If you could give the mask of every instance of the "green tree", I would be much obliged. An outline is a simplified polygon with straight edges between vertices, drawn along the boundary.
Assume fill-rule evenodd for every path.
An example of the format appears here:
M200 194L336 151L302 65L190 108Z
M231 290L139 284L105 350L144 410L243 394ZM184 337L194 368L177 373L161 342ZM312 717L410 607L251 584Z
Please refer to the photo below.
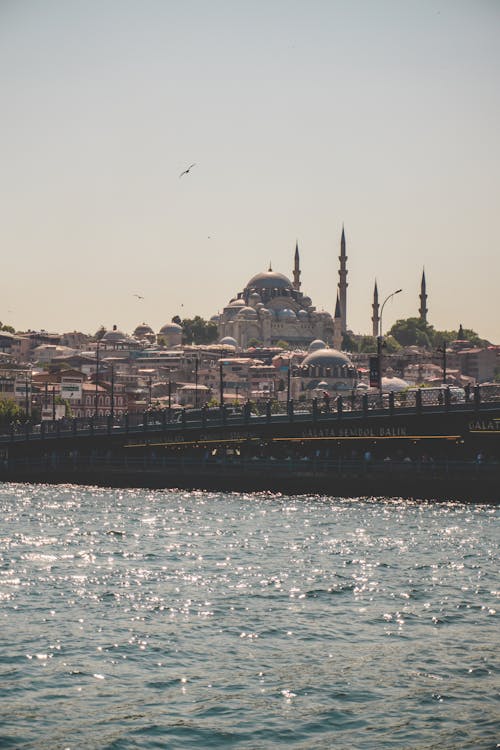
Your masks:
M412 318L397 320L388 333L391 336L403 347L415 345L429 347L431 346L432 332L432 326L428 326L421 318L412 317Z
M388 333L391 336L397 341L400 346L410 346L415 345L427 348L435 348L442 346L443 342L450 343L458 338L458 331L436 331L433 326L427 324L420 318L409 318L407 319L397 320ZM477 333L469 329L463 329L461 335L475 346L485 346L490 345L488 341L480 338Z
M24 414L23 410L19 407L13 399L0 399L0 424L4 427L8 425L13 421L20 419Z
M103 337L107 331L106 332L106 328L102 325L101 325L94 335L94 339L99 342Z
M4 324L0 321L0 331L3 331L8 332L14 334L15 332L15 330L12 326Z
M289 349L289 343L283 340L279 340L276 344L276 346L280 348L285 350Z
M183 343L192 344L207 344L214 343L218 338L217 325L212 321L208 321L208 322L199 316L196 316L192 319L183 319L181 323L183 330Z

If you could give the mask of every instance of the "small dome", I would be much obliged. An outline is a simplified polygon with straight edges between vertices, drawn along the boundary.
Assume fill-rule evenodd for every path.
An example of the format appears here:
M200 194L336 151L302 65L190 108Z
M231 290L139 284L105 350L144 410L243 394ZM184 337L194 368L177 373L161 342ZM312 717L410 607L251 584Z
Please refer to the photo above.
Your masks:
M235 338L229 336L225 336L227 337L222 338L219 343L220 344L224 346L232 346L236 348L238 348L238 343Z
M323 348L310 352L304 359L302 363L302 367L314 367L318 366L324 368L340 367L345 366L352 368L353 366L351 362L347 356L338 350L327 348Z
M312 341L308 348L308 352L312 352L316 351L320 349L325 349L326 347L326 343L319 339L317 339Z
M140 339L149 336L154 335L154 331L150 326L143 322L143 323L137 326L133 333L133 338Z
M240 309L238 313L238 318L252 319L256 319L257 318L257 314L253 307L247 306L245 306Z
M294 311L288 308L284 308L282 309L277 311L277 315L278 319L283 320L295 320L296 318Z
M397 377L387 377L383 376L381 383L382 387L382 391L388 392L392 391L396 392L404 390L408 388L409 384L404 380Z
M265 307L261 307L259 310L259 314L264 317L268 317L272 315L271 310Z
M309 316L306 310L300 309L297 313L297 318L298 318L302 320L307 320Z
M261 297L259 293L257 292L252 292L249 296L249 304L256 305L260 303L261 303Z
M235 299L231 301L230 301L226 307L226 308L245 307L246 305L244 299Z
M101 341L109 343L115 343L127 341L128 337L125 333L117 329L115 325L112 330L107 332L103 335Z
M177 333L182 334L183 329L179 324L172 322L167 323L160 329L159 334L172 334Z

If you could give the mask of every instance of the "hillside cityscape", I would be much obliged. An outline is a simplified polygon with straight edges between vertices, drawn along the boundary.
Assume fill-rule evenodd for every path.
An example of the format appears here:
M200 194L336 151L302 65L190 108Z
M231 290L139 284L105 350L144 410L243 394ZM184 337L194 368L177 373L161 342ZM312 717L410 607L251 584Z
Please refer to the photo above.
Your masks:
M341 232L337 294L334 312L318 311L302 288L299 246L294 251L292 279L272 269L256 274L210 321L198 316L183 319L177 314L156 332L145 322L140 322L131 333L122 331L118 324L100 327L94 334L79 332L18 331L6 323L0 325L0 418L4 424L28 419L33 423L68 418L119 417L152 409L166 409L170 414L178 409L227 404L292 402L310 406L312 399L332 399L373 392L402 392L416 388L443 387L466 388L500 380L500 346L481 339L477 333L459 324L456 330L436 331L428 319L426 272L422 273L415 317L399 320L384 333L382 318L385 303L401 292L400 288L380 301L375 281L372 304L371 333L357 334L348 327L347 260L345 232Z

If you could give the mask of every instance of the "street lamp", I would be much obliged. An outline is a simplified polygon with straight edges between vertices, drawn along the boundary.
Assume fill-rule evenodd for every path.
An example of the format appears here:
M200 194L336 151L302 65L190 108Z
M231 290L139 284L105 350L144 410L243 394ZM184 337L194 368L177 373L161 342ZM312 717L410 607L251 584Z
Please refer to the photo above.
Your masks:
M442 346L437 348L438 352L442 353L443 357L443 362L442 367L443 375L442 380L443 384L446 384L447 371L446 350L446 342L444 339Z
M111 364L111 414L110 414L112 424L114 421L114 400L115 402L114 393L114 366L115 365Z
M383 302L381 306L379 320L379 335L377 338L377 350L378 368L379 390L382 395L382 343L383 339L382 330L382 317L384 308L389 299L400 293L403 289L398 289L387 296Z
M195 408L198 408L198 357L196 354L195 365Z
M98 387L99 365L99 346L100 342L98 340L96 347L96 366L95 395L95 399L94 414L96 418L98 415Z
M220 407L222 408L224 404L224 393L223 366L223 362L222 357L219 362L219 374L220 384L219 382L220 388Z

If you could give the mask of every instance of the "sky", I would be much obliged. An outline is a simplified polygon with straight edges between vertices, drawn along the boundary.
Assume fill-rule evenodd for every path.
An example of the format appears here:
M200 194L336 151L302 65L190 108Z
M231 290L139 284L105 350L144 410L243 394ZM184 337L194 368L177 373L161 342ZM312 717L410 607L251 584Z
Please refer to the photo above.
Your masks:
M335 311L341 231L345 227L348 261L347 326L356 333L371 333L372 297L376 279L381 302L396 289L403 288L383 309L384 332L398 319L418 316L421 275L425 267L429 323L439 330L457 330L460 324L500 344L499 286L500 263L500 0L38 0L0 0L0 320L18 330L39 329L93 333L102 325L130 332L143 320L157 330L175 315L212 317L257 273L271 267L291 278L295 243L299 244L303 289L319 310ZM179 176L193 162L190 173Z

